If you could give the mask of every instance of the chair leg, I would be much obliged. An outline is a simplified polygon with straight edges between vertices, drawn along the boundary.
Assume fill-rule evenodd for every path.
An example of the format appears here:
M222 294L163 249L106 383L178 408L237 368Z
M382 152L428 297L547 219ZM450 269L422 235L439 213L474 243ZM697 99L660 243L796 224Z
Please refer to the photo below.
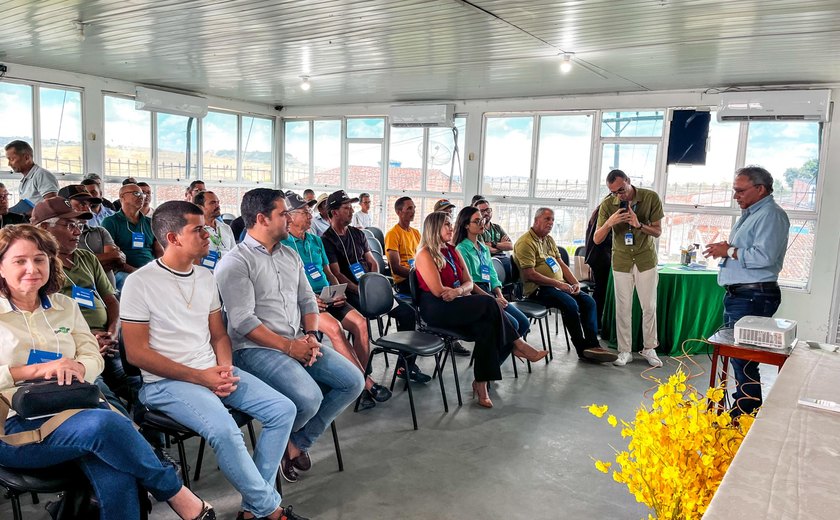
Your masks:
M336 426L334 420L331 424L331 429L334 442L335 450L336 455L338 464L339 472L344 472L344 467L340 445Z
M13 516L13 520L23 520L21 508L19 495L14 493L10 493L10 499L12 503Z
M442 376L438 378L441 391L441 395L443 400L444 407L446 414L449 411L448 402L444 386L443 377ZM436 367L436 371L439 367L439 360L440 352L434 356ZM454 361L454 355L453 358Z
M516 357L511 354L510 357L512 361L514 376L516 378L518 378L518 372L516 360Z
M559 335L559 318L560 320L559 312L556 308L554 311L555 315L555 335Z
M367 363L365 374L370 373L372 369L372 363L373 357L376 353L376 349L371 349ZM356 400L354 408L354 412L358 412L359 407L360 403L363 393L360 393ZM393 380L392 382L391 388L393 388Z
M191 490L191 487L189 473L188 469L186 453L183 440L182 438L176 436L175 439L178 450L179 455L179 459L182 469L182 477L184 482L184 486Z
M39 497L37 493L33 492L31 492L32 503L35 505L39 504Z
M256 446L256 437L254 428L253 423L253 421L248 421L247 426L248 431L251 444L253 449L255 450Z
M200 442L199 449L197 456L196 468L193 477L193 481L198 481L200 478L200 474L203 461L204 453L206 445L206 440L202 437Z
M453 353L450 358L453 371L454 379L458 401L459 406L462 406L463 404L460 388L459 376L456 364L456 357ZM444 356L444 364L446 360ZM445 355L448 355L448 351ZM450 346L451 349L451 343Z
M418 428L416 417L416 412L410 383L409 370L407 359L401 354L399 357L399 362L401 362L405 370L406 378L405 377L407 391L408 390L410 406L414 430L417 430Z
M543 325L542 320L538 320L538 324L540 332L543 349L545 352L546 348L546 335L543 330ZM546 323L546 331L550 337L550 325ZM547 366L548 362L549 364L550 351L549 349L549 355L544 358Z

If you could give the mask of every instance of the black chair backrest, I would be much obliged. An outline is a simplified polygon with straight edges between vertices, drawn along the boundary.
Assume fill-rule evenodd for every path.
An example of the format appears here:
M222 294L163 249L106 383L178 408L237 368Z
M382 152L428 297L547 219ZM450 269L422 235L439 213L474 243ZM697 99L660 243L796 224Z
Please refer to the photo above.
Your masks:
M370 230L365 228L366 229L362 229L362 230L365 235L369 237L376 238L376 236Z
M418 277L415 268L411 268L409 272L409 277L408 277L410 289L411 297L415 305L417 305L419 292L420 291Z
M586 250L585 246L578 246L575 251L574 256L576 257L580 256L581 257L585 257L586 255Z
M568 251L563 247L558 247L558 249L560 253L560 255L563 261L567 266L570 265L570 260Z
M372 250L371 253L378 265L379 273L387 276L391 276L391 271L389 266L381 253Z
M366 273L360 278L359 285L360 307L358 310L362 315L369 319L375 319L387 313L392 309L394 302L394 297L391 285L386 277L378 273Z
M371 251L377 252L381 255L384 255L383 245L373 236L367 236L367 242Z
M506 275L504 267L500 259L494 256L492 259L493 266L495 270L500 283L504 286L506 283Z
M365 229L370 231L380 243L384 248L385 237L383 232L380 228L371 226L372 227L365 228Z

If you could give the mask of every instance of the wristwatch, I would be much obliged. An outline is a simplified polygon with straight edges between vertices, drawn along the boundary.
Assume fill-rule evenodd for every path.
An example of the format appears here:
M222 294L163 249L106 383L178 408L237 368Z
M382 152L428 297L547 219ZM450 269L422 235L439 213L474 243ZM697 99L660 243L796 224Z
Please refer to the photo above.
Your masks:
M727 250L727 257L730 258L734 258L734 256L736 249L734 246L730 246Z
M321 342L323 337L323 333L319 331L315 330L308 330L304 332L307 335L311 335L319 342Z

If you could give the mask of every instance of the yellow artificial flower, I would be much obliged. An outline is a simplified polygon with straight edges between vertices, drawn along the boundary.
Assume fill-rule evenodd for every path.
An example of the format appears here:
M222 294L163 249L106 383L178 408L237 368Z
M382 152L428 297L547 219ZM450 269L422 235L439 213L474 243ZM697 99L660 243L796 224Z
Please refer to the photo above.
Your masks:
M616 427L617 425L617 420L615 416L611 414L611 415L608 416L607 421L612 427Z
M604 462L596 459L595 464L596 469L597 469L603 473L608 473L611 466L611 462Z
M608 410L608 405L601 405L591 404L588 408L589 413L596 417L601 418Z

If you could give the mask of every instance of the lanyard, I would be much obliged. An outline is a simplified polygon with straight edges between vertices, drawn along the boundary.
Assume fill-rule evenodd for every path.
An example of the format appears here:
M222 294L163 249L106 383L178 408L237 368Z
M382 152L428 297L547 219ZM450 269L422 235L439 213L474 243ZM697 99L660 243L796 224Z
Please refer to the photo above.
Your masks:
M304 264L313 264L312 259L311 252L308 248L306 238L307 238L305 233L304 237L301 241L292 235L292 241L295 248L299 256L303 259L304 257L300 250L298 246L298 241L303 243L304 252L306 252L306 258L308 261Z
M92 271L88 271L87 269L82 269L83 273L90 276L92 287L95 291L96 287L96 279ZM69 271L65 268L64 273L67 279L69 279L74 286L81 286L75 282L69 274ZM74 266L79 264L74 263Z
M446 254L445 261L449 264L453 271L456 279L457 281L459 278L458 272L457 268L456 263L452 255L450 250L447 248L446 250Z
M222 241L221 233L218 227L214 227L206 224L205 228L210 234L209 238L218 250L220 248Z
M138 220L139 230L135 231L130 228L130 222L126 214L126 224L127 230L131 233L139 232L140 233L144 233L143 225L143 221L142 214Z
M485 251L483 247L481 246L479 242L476 242L477 256L481 267L488 265L485 261L484 255Z
M357 261L353 263L359 263L358 252L355 247L355 242L352 233L349 228L346 228L346 232L349 236L351 241L352 249L354 252L354 256ZM331 225L330 229L336 236L343 249L348 265L352 264L351 263L343 241L342 242L341 238Z

